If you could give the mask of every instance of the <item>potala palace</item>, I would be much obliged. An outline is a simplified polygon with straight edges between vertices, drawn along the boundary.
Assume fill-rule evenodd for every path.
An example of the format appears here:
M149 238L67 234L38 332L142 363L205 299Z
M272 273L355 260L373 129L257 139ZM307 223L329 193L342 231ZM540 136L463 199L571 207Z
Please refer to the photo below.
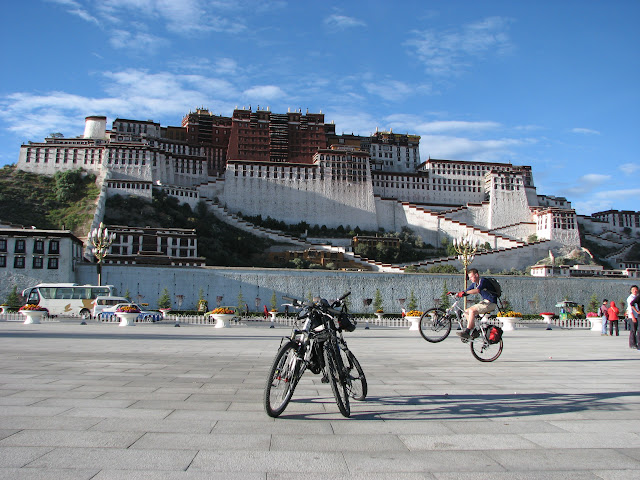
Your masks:
M400 231L404 226L421 236L426 244L440 245L442 239L471 235L494 250L477 255L473 265L479 268L526 268L563 247L580 248L579 222L588 236L620 247L620 251L632 244L640 231L639 212L600 212L588 217L577 215L566 198L537 195L531 167L505 164L419 158L419 136L379 130L370 136L337 135L334 123L325 123L323 114L296 111L278 115L267 109L236 108L231 117L219 116L201 108L184 116L181 127L164 127L152 121L115 119L108 130L106 116L87 116L83 135L69 139L59 135L22 145L17 166L21 170L51 175L61 170L81 168L96 175L102 190L93 225L102 221L105 199L114 194L151 197L158 188L193 207L202 200L221 218L237 226L270 236L278 234L249 225L234 214L269 217L291 224L302 222L330 227L347 226L368 230ZM373 270L401 271L402 267L369 262ZM289 239L302 247L311 245L303 239ZM317 248L335 249L340 247L316 244ZM639 267L619 264L617 268ZM455 259L442 259L437 262L444 263Z

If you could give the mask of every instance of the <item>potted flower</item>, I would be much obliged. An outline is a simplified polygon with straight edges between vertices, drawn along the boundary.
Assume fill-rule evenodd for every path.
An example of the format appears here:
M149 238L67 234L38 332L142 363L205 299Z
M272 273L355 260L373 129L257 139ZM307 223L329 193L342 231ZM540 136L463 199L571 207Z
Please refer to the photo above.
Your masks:
M1 304L3 305L0 305L0 314L6 314L8 311L9 305L5 304Z
M214 328L224 328L229 326L229 321L234 317L235 313L235 309L231 307L218 307L204 315L205 317L210 316L215 320Z
M381 321L383 317L384 312L382 308L379 308L375 310L375 314L378 319L379 320Z
M600 317L597 313L593 312L588 312L586 316L588 321L591 323L591 331L602 331L602 317Z
M515 329L515 323L522 318L522 313L511 310L503 312L499 312L497 315L500 319L502 323L502 327L503 331L510 331Z
M27 304L21 307L20 307L19 311L25 318L24 324L37 324L41 323L42 317L47 313L47 309L38 305L34 304Z
M135 326L135 320L141 312L140 308L134 304L125 304L119 306L116 310L115 314L120 320L119 326Z
M407 312L406 317L407 319L410 323L410 330L418 330L419 328L419 322L423 312L416 309L412 309Z
M547 325L547 330L551 330L551 321L554 315L554 313L552 312L543 312L539 314L543 317L544 321Z

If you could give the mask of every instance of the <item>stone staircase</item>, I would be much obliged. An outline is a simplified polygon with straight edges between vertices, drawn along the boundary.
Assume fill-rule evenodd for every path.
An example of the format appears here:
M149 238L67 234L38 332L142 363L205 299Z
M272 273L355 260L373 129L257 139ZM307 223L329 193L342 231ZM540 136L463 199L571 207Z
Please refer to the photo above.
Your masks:
M216 217L222 221L235 227L258 237L267 238L276 242L285 242L306 249L312 249L338 253L342 253L345 259L361 265L367 270L395 272L402 273L402 267L394 266L365 258L348 251L341 247L337 247L326 244L313 243L301 238L286 234L276 230L270 229L253 224L230 212L224 207L210 199L201 197Z

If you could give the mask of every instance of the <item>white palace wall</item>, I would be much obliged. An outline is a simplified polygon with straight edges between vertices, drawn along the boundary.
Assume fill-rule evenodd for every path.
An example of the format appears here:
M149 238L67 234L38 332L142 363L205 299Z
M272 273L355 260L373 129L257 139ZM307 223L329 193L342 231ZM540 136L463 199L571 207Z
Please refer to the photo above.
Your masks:
M128 290L131 296L155 308L164 288L168 288L174 308L178 308L175 295L184 295L183 309L194 309L201 289L211 308L216 308L216 296L222 296L222 305L237 305L240 292L251 310L255 310L255 298L259 299L259 305L269 304L274 292L281 312L282 296L305 298L310 294L333 300L348 290L353 293L349 298L352 311L372 313L363 307L363 299L374 298L376 290L380 290L383 300L383 309L388 313L400 313L398 298L409 298L412 291L418 300L418 308L423 310L434 305L434 299L441 297L445 282L448 290L463 289L463 275L432 274L353 272L244 268L204 267L169 267L118 265L103 265L103 284L113 284L121 295ZM509 300L514 310L525 313L556 312L555 304L565 298L586 305L593 294L618 301L627 297L630 285L636 283L633 279L601 279L491 275L496 277L502 286L503 298ZM96 264L82 264L77 267L76 282L80 284L95 283L97 279ZM502 270L502 265L493 265L492 271ZM482 272L487 267L478 265ZM19 289L29 286L20 284Z
M269 216L286 223L293 224L303 221L333 228L340 226L348 226L369 230L377 230L378 226L374 199L370 182L349 182L325 178L323 181L314 181L311 177L316 174L313 166L303 167L272 167L268 174L265 165L252 165L252 170L242 170L243 165L231 164L225 173L224 192L220 200L231 212L254 216L261 215L265 218ZM282 169L277 179L273 177L274 168Z

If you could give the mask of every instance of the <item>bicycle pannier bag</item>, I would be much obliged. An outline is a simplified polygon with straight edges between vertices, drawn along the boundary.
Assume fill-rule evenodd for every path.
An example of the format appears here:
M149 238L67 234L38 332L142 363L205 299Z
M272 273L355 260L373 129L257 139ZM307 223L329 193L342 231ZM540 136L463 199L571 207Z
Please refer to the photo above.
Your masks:
M501 287L497 280L493 278L489 277L484 277L484 278L487 282L489 285L487 289L486 290L497 297L501 297Z
M344 312L341 312L338 318L339 328L345 331L350 332L355 330L357 323L354 318L350 315Z
M503 331L500 327L494 326L493 325L489 327L487 337L488 341L490 344L494 344L499 343L502 337Z

